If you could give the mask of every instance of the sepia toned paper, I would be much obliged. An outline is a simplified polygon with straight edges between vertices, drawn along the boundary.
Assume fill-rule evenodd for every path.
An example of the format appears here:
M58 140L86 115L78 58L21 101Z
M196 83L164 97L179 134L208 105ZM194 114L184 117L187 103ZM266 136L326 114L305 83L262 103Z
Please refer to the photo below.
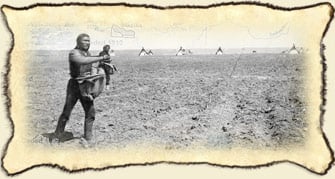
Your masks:
M321 80L323 76L320 52L320 44L327 26L331 18L332 8L327 3L313 7L297 9L292 11L272 7L246 4L238 5L225 5L203 9L185 8L160 9L153 7L103 6L68 6L50 7L46 6L29 8L28 10L17 10L6 7L2 8L14 37L14 44L10 60L11 68L8 76L11 105L10 114L14 124L14 135L8 146L7 152L4 158L4 168L10 173L20 172L35 165L54 164L71 171L89 168L100 168L139 164L167 162L178 163L207 163L215 165L248 167L265 165L275 162L290 161L317 173L323 173L329 168L329 164L332 160L330 149L327 145L320 126L320 107L322 100L320 93L323 85ZM125 148L106 148L100 147L90 148L71 146L60 146L37 145L31 142L38 132L34 131L29 122L43 119L30 119L31 114L27 106L29 99L27 79L30 57L34 56L31 51L42 47L49 50L56 47L60 50L72 49L75 45L76 35L82 32L89 31L92 40L91 49L99 50L103 44L108 43L113 44L115 48L120 48L126 44L130 44L124 48L134 49L141 45L145 46L156 47L163 45L167 48L172 48L180 44L193 45L192 37L208 25L210 29L207 35L205 47L217 48L219 41L230 42L231 47L242 48L254 45L269 45L290 47L293 42L310 50L303 60L306 70L303 75L309 80L303 81L303 95L306 102L306 134L304 142L298 145L281 146L275 149L271 148L250 148L236 145L231 148L220 149L201 146L183 149L167 149L159 145L155 146L146 140L141 143L131 143ZM105 41L106 37L113 37L112 29L119 25L131 30L122 36L120 40ZM35 36L40 36L41 31L33 31L40 27L53 32L60 32L60 36L44 36L45 40L33 43ZM59 115L63 104L59 104L59 109L51 114L55 119ZM159 40L150 38L155 33L162 34L170 33L165 36L161 35ZM57 41L67 41L58 46L54 45L46 46L49 42L57 44ZM46 132L52 132L55 126L51 126ZM241 33L241 37L230 35L234 33ZM247 39L242 33L248 33ZM202 48L204 44L199 44L198 48ZM64 27L69 27L63 33ZM54 79L46 80L57 80L57 74ZM64 94L58 98L65 98ZM244 42L242 47L240 42Z

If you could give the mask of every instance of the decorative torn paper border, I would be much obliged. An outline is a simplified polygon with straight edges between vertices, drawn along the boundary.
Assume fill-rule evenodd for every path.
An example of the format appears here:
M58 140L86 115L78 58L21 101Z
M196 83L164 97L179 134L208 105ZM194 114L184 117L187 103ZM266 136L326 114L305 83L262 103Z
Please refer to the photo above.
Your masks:
M289 8L284 8L267 4L246 2L240 3L225 3L206 6L178 6L162 7L151 5L136 5L120 3L116 4L83 4L79 3L61 4L42 4L21 8L16 8L4 5L1 9L6 18L7 24L13 36L13 43L8 57L8 72L6 76L8 87L6 91L9 100L8 104L9 116L13 124L13 135L8 142L2 165L9 175L14 175L23 172L36 166L56 166L69 171L80 171L88 169L99 170L109 168L133 165L147 165L159 163L193 164L202 163L213 165L231 167L253 167L266 166L281 162L290 162L302 166L315 173L325 174L334 160L332 151L320 126L323 119L325 101L325 64L326 60L321 49L322 40L326 34L334 13L333 7L328 3L321 3L303 7ZM89 7L95 9L92 13L111 13L108 8L141 8L156 9L162 11L179 9L186 11L193 9L205 9L210 11L216 8L233 7L241 6L245 12L249 8L259 8L266 12L283 11L290 13L299 13L305 11L316 11L310 14L306 13L300 16L307 19L296 24L307 26L306 32L312 31L315 35L305 41L313 50L308 57L310 70L307 75L311 75L313 80L308 87L308 93L312 107L308 117L310 121L309 136L306 143L303 147L283 149L277 151L267 150L263 151L236 147L230 150L195 150L185 151L173 150L167 151L163 149L145 146L141 147L135 146L126 150L98 150L85 149L67 150L56 148L47 148L39 146L31 146L26 138L27 129L25 125L27 115L25 107L26 98L24 94L25 88L23 79L24 75L26 54L21 51L27 43L25 25L28 20L38 20L42 24L53 18L48 12L41 9L58 8L54 11L69 12L68 6L71 11L80 11ZM53 19L52 22L62 23L66 15L59 19ZM313 17L313 23L320 23L312 27L307 23ZM206 154L206 157L199 157L199 153ZM49 18L37 19L36 17L51 17ZM314 13L319 16L310 16ZM144 155L148 153L152 154L150 156Z

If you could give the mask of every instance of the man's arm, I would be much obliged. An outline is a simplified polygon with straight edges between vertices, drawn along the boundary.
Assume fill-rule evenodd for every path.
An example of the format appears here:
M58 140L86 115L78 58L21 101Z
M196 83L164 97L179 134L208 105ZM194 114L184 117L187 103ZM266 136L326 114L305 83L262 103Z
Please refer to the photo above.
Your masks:
M74 50L72 51L71 51L69 55L69 59L74 62L80 64L88 64L104 60L108 60L110 58L107 56L100 56L96 57L90 56L84 56L77 51L78 50Z

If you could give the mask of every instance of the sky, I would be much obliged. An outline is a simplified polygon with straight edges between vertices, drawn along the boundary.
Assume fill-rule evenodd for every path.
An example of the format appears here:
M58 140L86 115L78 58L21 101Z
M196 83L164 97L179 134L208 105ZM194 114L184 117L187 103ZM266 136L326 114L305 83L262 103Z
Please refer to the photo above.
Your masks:
M31 24L29 28L29 50L68 50L75 47L77 34L86 33L90 35L91 39L91 50L100 50L104 44L109 44L114 50L131 49L140 49L143 47L147 49L177 49L181 46L187 49L217 49L218 47L227 48L262 48L291 47L294 42L298 46L303 46L303 39L307 39L309 34L300 33L307 27L295 22L302 16L296 13L276 11L271 11L271 16L258 8L252 8L247 12L238 9L239 7L231 8L218 8L210 11L180 10L162 11L150 9L133 9L129 8L121 9L116 9L112 12L97 14L103 17L88 16L85 20L85 18L70 20L58 23L50 17L49 19L50 23L40 24L39 25Z
M258 31L251 28L240 26L233 24L231 25L236 29L234 32L228 31L229 32L216 33L220 30L215 26L204 26L201 28L193 28L189 26L184 27L176 25L171 25L171 27L164 30L133 25L124 25L112 24L111 26L101 27L88 24L86 28L66 27L41 26L32 28L30 32L31 44L30 48L33 50L65 50L72 49L76 44L76 38L78 34L83 33L89 34L91 39L91 50L101 49L103 45L108 44L114 49L138 49L143 47L150 49L177 49L181 46L188 49L207 48L217 48L220 46L223 48L244 48L249 47L253 48L276 47L290 47L293 43L300 44L289 35L290 31L289 23L282 24L279 29L275 29L268 31Z

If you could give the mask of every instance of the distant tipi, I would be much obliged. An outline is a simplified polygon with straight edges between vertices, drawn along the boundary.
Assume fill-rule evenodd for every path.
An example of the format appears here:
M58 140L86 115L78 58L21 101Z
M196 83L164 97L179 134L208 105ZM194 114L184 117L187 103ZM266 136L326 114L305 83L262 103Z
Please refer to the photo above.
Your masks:
M287 53L290 54L299 54L300 52L299 51L295 46L295 44L293 44L293 46L289 49Z
M216 55L223 55L223 49L222 51L221 47L219 47L215 54Z
M147 53L147 55L152 56L153 54L152 50L149 50Z
M145 49L144 48L143 46L140 52L139 51L139 56L147 56L148 55Z
M182 47L180 47L176 54L176 56L187 55L191 55L194 53L189 49L187 49L187 50Z
M178 51L176 55L177 56L185 55L185 48L184 50L182 46L181 46Z

